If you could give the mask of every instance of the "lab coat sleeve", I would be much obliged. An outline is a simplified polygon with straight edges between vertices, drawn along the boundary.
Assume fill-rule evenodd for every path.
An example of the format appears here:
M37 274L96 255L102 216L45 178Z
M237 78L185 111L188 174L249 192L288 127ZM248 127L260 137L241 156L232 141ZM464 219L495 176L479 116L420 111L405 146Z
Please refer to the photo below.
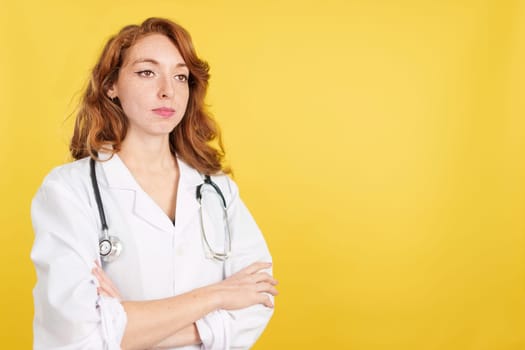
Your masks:
M206 350L230 349L235 350L251 348L262 333L273 314L273 309L259 304L244 309L232 311L220 310L210 313L196 323L202 342L201 349ZM262 234L250 213L240 198L237 187L233 181L227 180L231 195L231 200L228 207L228 213L232 235L232 257L225 262L225 272L226 278L245 267L255 262L268 262L272 261L267 245Z
M46 180L33 200L31 209L33 225L35 232L35 239L31 254L31 258L35 266L38 281L33 291L35 311L34 320L34 349L119 349L127 320L125 312L119 301L113 298L101 297L97 295L98 282L91 272L98 255L98 239L96 219L89 207L87 197L75 192L64 180L53 176L47 176L55 178Z

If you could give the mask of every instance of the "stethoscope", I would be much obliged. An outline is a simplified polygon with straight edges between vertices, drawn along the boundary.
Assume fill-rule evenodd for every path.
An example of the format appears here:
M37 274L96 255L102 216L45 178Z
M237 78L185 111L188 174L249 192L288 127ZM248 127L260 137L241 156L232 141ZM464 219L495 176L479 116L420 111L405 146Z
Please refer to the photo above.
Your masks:
M210 175L205 175L203 183L197 186L196 191L196 199L200 206L199 211L202 237L205 247L206 258L213 259L219 261L226 261L231 255L231 234L227 211L227 204L224 196L218 185L212 181ZM208 240L205 230L203 215L203 207L202 203L204 187L211 186L220 199L225 232L225 251L221 253L213 250ZM99 253L103 262L111 262L117 259L123 251L123 245L118 237L109 235L109 230L104 211L95 169L95 161L92 157L90 160L90 176L101 223L102 236L99 239Z

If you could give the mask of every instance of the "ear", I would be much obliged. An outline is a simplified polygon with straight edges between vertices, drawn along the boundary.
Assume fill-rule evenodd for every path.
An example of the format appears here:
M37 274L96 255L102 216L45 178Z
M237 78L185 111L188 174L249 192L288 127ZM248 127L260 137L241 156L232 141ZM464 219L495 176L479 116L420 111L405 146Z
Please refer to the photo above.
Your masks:
M108 90L106 94L111 99L113 99L118 96L117 88L114 83Z

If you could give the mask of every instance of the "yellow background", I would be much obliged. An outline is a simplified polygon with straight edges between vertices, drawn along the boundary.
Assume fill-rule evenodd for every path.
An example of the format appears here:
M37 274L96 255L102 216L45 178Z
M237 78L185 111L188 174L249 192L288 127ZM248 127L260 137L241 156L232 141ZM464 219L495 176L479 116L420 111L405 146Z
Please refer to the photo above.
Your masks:
M525 349L525 2L494 0L389 1L385 0L261 1L12 1L0 0L0 133L1 195L0 272L1 348L29 349L32 341L32 288L36 279L29 257L33 236L29 215L30 200L49 169L68 160L67 146L73 122L68 119L105 40L125 24L137 23L150 16L166 16L179 22L192 33L198 53L210 63L212 78L208 101L223 130L228 154L243 196L265 234L274 257L275 272L281 284L274 317L255 349L419 349Z

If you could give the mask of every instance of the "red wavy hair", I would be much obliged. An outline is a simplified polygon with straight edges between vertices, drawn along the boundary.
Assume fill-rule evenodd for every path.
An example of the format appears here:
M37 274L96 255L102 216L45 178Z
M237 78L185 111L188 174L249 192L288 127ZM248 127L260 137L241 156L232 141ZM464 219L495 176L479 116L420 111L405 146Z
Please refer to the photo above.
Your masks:
M208 86L209 74L209 65L197 56L189 33L181 26L169 20L161 18L148 18L140 25L130 25L123 28L107 42L99 59L92 71L89 83L83 96L77 112L74 131L70 144L70 152L75 160L89 156L98 159L98 152L102 150L114 154L120 150L128 128L128 120L117 98L113 102L106 93L116 81L127 51L137 40L154 33L162 34L169 38L178 49L190 72L189 79L189 98L185 114L181 121L170 134L170 147L172 152L203 174L230 173L230 169L223 166L224 150L218 125L205 109L204 100ZM210 145L214 142L217 148Z

